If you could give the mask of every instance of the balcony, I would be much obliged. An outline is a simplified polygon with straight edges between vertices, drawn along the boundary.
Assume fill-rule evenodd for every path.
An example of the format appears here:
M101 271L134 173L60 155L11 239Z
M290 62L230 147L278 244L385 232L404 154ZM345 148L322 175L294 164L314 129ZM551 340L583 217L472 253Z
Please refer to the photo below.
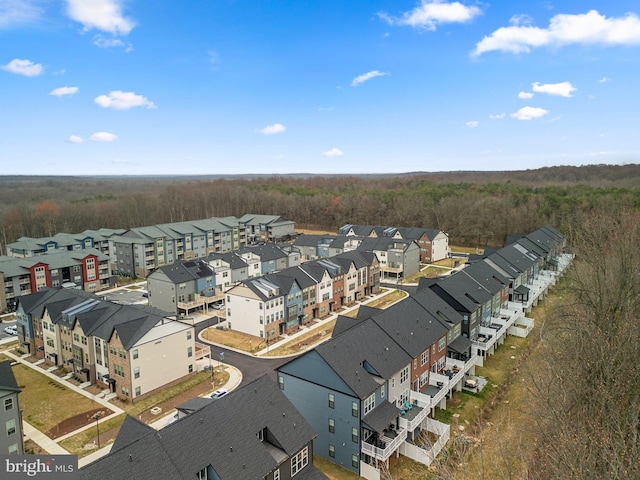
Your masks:
M410 401L411 409L403 408L404 414L399 419L399 426L409 431L413 431L421 425L421 424L428 415L431 407L431 397L416 391L410 391Z
M376 434L361 443L361 452L378 460L386 461L400 446L407 439L407 432L406 428L401 428L398 430L385 430L382 436L381 435L378 439Z

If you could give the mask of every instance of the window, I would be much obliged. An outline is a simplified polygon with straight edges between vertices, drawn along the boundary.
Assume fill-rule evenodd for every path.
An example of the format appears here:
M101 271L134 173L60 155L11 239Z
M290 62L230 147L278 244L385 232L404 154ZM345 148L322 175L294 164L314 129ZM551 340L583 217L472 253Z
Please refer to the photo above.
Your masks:
M291 476L293 477L303 469L308 463L308 447L306 447L302 450L291 459Z
M139 386L135 388L135 396L137 397L141 395L141 386L140 388Z
M280 480L280 471L281 470L277 469L274 471L273 480Z
M385 387L387 386L383 385L381 387L381 398L385 398L386 393L386 389Z
M334 409L335 407L335 398L334 394L329 393L328 396L328 404L329 408Z
M429 357L429 352L430 351L426 350L421 354L421 366L423 366L428 363Z
M352 402L352 416L354 417L358 417L358 403L356 402Z
M188 330L187 333L187 340L190 340L192 338L192 334L191 330Z
M122 389L122 393L123 395L128 397L129 395L129 391L128 387L124 387L123 385Z
M329 432L331 433L335 433L335 420L331 418L328 419L328 424Z
M446 342L446 336L440 339L438 343L438 350L439 352L443 350L445 348Z
M401 384L407 381L409 377L409 367L407 367L401 371L400 380L400 382Z
M138 359L138 349L134 349L132 353L133 359Z
M359 467L358 466L358 456L354 454L353 456L352 454L352 466L355 468Z
M13 398L9 398L4 400L4 410L6 411L14 409Z
M135 367L134 370L134 378L137 379L140 377L140 369L139 367Z
M197 473L197 479L200 480L208 480L208 467L206 467Z
M12 435L16 433L16 423L15 419L13 419L6 422L6 435L8 436Z
M364 404L364 415L367 415L375 406L375 392L367 398L365 399Z
M358 443L358 430L356 427L352 427L352 442L357 443Z
M278 385L281 390L284 390L284 378L282 376L278 376Z
M335 457L335 449L334 445L329 444L329 456L333 458Z
M187 352L188 357L192 357L193 353L192 347L188 347Z
M8 447L8 454L17 454L18 452L18 444L14 444Z
M420 376L420 387L421 387L427 383L428 379L428 371L424 371Z

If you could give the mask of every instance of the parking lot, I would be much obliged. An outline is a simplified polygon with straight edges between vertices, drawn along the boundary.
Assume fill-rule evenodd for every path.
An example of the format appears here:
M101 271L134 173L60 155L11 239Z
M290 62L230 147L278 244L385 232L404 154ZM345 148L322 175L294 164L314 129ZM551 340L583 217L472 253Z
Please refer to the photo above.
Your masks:
M145 305L148 303L147 292L146 288L132 289L123 286L122 288L99 294L100 297L111 302L123 305L129 305L140 304Z

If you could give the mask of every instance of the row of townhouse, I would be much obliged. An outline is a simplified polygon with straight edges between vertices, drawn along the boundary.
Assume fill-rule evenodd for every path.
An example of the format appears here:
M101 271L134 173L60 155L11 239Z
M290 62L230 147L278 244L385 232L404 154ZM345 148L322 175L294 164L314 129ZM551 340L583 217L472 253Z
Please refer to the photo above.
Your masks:
M327 480L326 476L313 464L315 431L269 377L265 375L215 401L202 402L190 413L158 431L130 416L126 417L109 454L81 468L78 477L83 480L103 479L146 478L237 480L241 479L272 480L289 480L293 478L308 480Z
M101 300L93 294L79 290L47 288L19 299L17 311L17 326L19 346L30 355L51 365L63 367L87 385L96 383L113 394L125 399L137 399L184 377L196 371L196 359L208 353L208 348L195 342L194 325L168 317L166 313L151 307L119 305Z
M370 252L352 251L327 259L309 262L260 277L246 280L228 290L225 295L227 327L269 340L282 334L297 330L300 326L308 323L313 319L325 317L345 305L349 305L379 291L380 287L380 272L379 263L376 256Z
M411 240L416 242L419 246L420 258L420 263L431 263L448 258L450 251L448 239L448 235L444 232L438 229L431 229L415 227L395 227L347 224L338 229L338 234L350 236L378 238L384 237L391 238L398 240Z
M25 258L37 256L59 251L76 251L90 248L99 250L110 257L112 270L119 275L145 277L152 271L160 266L172 263L177 260L203 257L213 253L227 253L258 242L276 242L290 239L295 235L294 222L279 216L247 214L239 218L232 216L163 224L127 229L110 229L90 230L77 234L61 233L51 237L35 238L23 237L7 246L7 256Z
M361 308L356 319L338 317L332 339L277 368L278 385L319 434L314 443L315 453L368 479L379 479L387 468L390 455L404 455L428 466L448 440L449 427L430 418L436 408L446 408L446 400L475 377L475 365L482 365L485 357L493 353L509 334L526 336L534 322L524 316L568 266L573 257L562 253L565 239L553 228L546 226L473 263L454 275L434 281L425 279L414 294L383 311L370 308ZM497 261L506 258L503 268L498 266ZM434 435L439 439L435 442L425 442Z
M374 253L379 261L381 277L400 280L418 272L420 267L420 248L415 240L398 239L391 237L360 237L344 235L331 236L325 235L299 235L293 243L294 247L299 251L303 260L308 261L326 258L331 258L342 253L352 251L360 251Z
M207 311L209 307L224 300L224 292L240 282L299 265L301 257L296 250L287 245L266 244L246 247L234 252L221 254L215 253L201 259L179 260L172 264L158 268L147 277L149 304L162 310L180 315L186 315L195 310Z
M111 273L108 256L100 250L92 248L88 248L83 250L57 251L48 255L42 255L35 257L21 258L5 256L0 256L0 311L13 310L19 297L23 295L27 295L47 287L79 288L88 291L98 291L115 286L115 278Z

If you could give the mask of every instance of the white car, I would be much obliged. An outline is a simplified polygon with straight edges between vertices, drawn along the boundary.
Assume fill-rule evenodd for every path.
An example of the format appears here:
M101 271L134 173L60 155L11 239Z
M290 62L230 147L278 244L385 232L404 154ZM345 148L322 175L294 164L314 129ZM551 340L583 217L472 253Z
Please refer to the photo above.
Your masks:
M228 394L228 392L226 389L222 388L215 391L211 394L207 396L207 398L216 399L220 398Z
M9 326L4 328L4 332L7 334L15 336L17 335L17 326L13 325L11 325Z

